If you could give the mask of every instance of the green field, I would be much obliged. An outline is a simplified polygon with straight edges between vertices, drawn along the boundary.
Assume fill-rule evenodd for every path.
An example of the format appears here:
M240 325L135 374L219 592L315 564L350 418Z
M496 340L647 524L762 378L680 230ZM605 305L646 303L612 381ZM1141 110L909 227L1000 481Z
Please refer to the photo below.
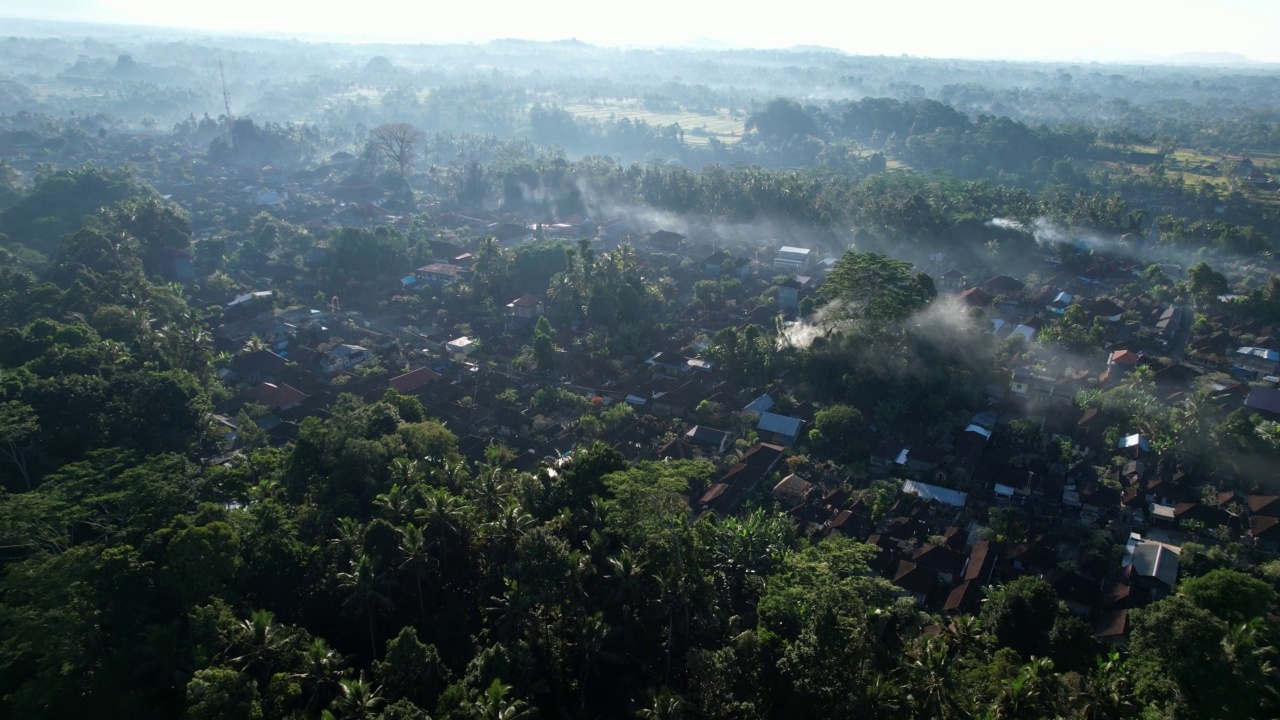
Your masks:
M691 145L705 145L714 137L727 144L739 142L744 129L744 119L725 113L713 115L688 112L656 112L644 108L639 101L621 100L607 103L579 104L566 105L564 109L577 117L603 121L626 119L643 122L656 126L664 126L678 123L684 132L684 141Z

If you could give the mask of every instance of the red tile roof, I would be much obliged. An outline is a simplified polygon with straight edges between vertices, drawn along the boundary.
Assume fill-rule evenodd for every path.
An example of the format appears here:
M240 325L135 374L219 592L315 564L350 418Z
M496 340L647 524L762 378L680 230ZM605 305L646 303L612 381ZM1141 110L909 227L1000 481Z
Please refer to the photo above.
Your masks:
M423 367L405 374L392 378L389 382L391 387L400 393L407 393L427 383L438 379L439 374L427 367Z
M307 399L308 395L286 384L280 385L263 382L251 389L250 395L269 408L273 410L297 404Z

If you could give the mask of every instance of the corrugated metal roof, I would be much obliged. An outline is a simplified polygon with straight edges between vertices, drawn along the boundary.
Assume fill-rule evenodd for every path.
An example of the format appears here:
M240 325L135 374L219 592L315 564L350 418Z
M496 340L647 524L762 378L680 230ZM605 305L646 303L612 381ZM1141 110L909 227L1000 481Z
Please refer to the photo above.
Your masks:
M906 480L903 485L902 491L919 497L926 500L936 500L941 503L958 507L963 507L967 501L967 493L962 492L912 480Z
M758 425L759 430L776 433L792 437L797 436L804 420L767 412L763 412Z

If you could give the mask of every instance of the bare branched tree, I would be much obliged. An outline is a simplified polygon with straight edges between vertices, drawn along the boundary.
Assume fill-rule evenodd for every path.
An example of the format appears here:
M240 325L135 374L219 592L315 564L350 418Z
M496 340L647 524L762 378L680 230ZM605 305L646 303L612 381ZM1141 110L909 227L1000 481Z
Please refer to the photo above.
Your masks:
M373 149L398 166L401 175L407 182L407 170L416 158L418 145L423 137L423 133L411 124L402 122L382 124L372 131L369 142Z

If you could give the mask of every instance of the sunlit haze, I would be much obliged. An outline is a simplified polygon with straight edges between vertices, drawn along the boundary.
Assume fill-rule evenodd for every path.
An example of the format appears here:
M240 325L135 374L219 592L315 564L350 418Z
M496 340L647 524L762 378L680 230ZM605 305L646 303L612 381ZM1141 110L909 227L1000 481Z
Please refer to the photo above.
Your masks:
M396 0L369 0L354 4L329 4L291 0L220 0L214 3L186 3L163 0L0 0L0 17L128 24L331 40L382 40L406 42L477 42L500 38L551 40L573 38L600 45L746 47L772 48L819 44L857 54L1012 59L1158 61L1186 53L1231 53L1262 62L1280 62L1280 46L1274 42L1274 29L1280 25L1280 4L1272 0L1129 0L1081 0L1066 4L1030 3L1020 0L921 0L909 3L834 3L804 0L769 6L746 3L694 3L658 0L630 7L575 0L547 2L407 3Z

